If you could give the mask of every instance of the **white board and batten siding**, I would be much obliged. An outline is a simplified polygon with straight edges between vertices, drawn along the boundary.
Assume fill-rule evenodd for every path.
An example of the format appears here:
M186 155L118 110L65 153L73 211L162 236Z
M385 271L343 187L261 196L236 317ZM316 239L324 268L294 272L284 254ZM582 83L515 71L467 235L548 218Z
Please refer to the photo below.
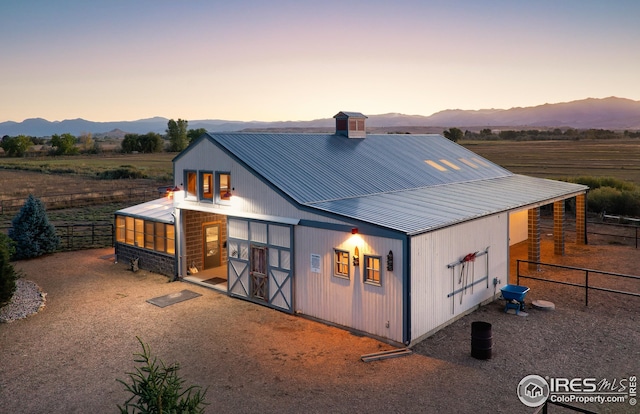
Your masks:
M295 262L295 312L299 313L401 343L403 338L402 291L402 241L359 234L355 235L338 231L300 226L295 226L296 249ZM380 256L381 286L364 283L365 255ZM349 278L338 277L334 275L334 249L349 251ZM395 256L393 271L387 271L386 264L389 251L393 252ZM353 257L356 244L359 250L360 266L353 266ZM312 264L312 254L315 259L320 260Z
M500 287L507 283L508 267L508 213L487 217L413 237L411 241L411 341L416 342L487 300L500 293ZM488 247L488 254L477 257L474 262L467 263L464 273L461 265L457 265L452 269L448 265L459 261L470 253L485 251ZM488 276L488 288L486 280L471 286L469 284ZM493 278L498 278L501 282L494 290ZM461 292L448 297L457 290Z

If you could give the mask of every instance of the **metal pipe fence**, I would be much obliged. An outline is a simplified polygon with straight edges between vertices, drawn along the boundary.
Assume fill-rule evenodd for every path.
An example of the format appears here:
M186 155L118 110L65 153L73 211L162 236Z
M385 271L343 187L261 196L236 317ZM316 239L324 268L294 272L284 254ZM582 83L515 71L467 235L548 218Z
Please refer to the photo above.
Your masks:
M587 221L587 235L609 237L615 239L621 239L623 243L629 240L634 244L636 249L640 246L640 226L631 224L608 223L600 221ZM590 231L589 229L594 227L603 227L612 229L611 232ZM540 228L547 232L553 232L553 225L541 224ZM613 233L614 229L619 229L624 234L619 234Z
M559 284L583 288L585 289L585 306L588 306L589 296L589 290L594 290L631 296L640 297L640 293L624 291L597 286L589 285L589 274L598 274L602 275L629 279L640 280L640 276L617 273L577 267L523 260L518 259L516 265L516 284L520 286L520 279L527 279ZM584 284L550 279L542 278L534 276L520 274L520 263L534 264L538 266L544 266L554 268L584 272Z
M47 210L52 210L93 205L105 204L113 202L143 202L164 196L159 190L147 187L133 187L124 189L85 193L71 193L51 195L43 195L38 197L46 206ZM0 200L0 215L17 213L25 203L27 197L16 199L8 199Z
M115 229L113 223L87 223L81 224L58 225L54 226L57 234L60 238L60 245L57 251L68 251L106 247L110 247L115 245ZM8 234L9 227L2 227L0 231L5 234Z

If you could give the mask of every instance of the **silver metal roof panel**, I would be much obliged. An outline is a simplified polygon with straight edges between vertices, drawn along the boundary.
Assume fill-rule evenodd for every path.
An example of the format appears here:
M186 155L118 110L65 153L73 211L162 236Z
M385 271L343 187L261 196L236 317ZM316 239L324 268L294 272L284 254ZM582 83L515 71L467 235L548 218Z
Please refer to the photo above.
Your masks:
M214 141L227 150L263 178L299 203L305 204L441 185L509 176L511 172L483 158L461 146L439 135L417 135L403 134L369 135L362 139L350 139L343 136L324 134L217 133L208 135Z
M472 219L530 206L545 204L582 193L587 190L587 186L520 175L512 175L491 179L465 182L446 185L421 188L308 204L318 209L361 221L371 223L412 235L434 230Z
M174 224L174 217L172 214L174 211L173 199L167 197L162 198L150 201L129 207L116 211L116 215L128 216L138 218L171 224Z

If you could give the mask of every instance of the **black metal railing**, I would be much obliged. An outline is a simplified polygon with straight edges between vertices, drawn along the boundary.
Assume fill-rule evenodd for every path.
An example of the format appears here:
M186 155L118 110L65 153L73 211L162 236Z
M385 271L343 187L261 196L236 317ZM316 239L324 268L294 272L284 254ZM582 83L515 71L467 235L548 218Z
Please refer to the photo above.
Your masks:
M621 290L589 285L589 275L594 274L638 280L640 280L640 276L617 273L584 268L545 263L518 259L516 273L517 276L516 281L517 285L520 285L520 279L527 279L559 284L583 288L585 289L585 306L588 306L589 296L589 290L594 290L631 296L640 297L640 293L624 291ZM521 274L520 269L520 264L522 263L533 264L537 266L543 266L575 271L584 272L584 284L572 282L556 280Z
M587 235L607 237L614 239L622 240L625 245L631 244L635 245L636 250L640 244L640 226L631 224L608 223L600 221L587 221ZM542 232L553 232L553 224L546 224L542 223L540 227ZM591 231L590 228L596 228L598 227L611 228L611 232ZM619 234L613 233L613 229L621 229L623 234ZM575 231L575 229L571 229L568 231Z
M61 225L55 226L56 232L60 238L61 243L58 250L62 251L77 250L113 246L115 234L114 229L114 225L110 223L90 223L88 224L79 224Z
M57 251L68 251L115 246L115 231L113 223L86 223L82 224L54 225L57 234L60 238L60 244ZM8 234L10 227L1 227L0 232Z

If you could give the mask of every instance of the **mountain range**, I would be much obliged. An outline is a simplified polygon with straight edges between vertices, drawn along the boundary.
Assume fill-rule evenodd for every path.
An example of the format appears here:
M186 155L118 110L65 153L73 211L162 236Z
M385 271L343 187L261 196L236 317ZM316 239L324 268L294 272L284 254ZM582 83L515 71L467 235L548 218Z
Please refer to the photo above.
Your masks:
M374 115L368 115L367 128L371 130L411 131L418 132L439 132L443 129L454 127L469 129L496 128L527 129L561 128L627 130L640 130L640 101L616 97L598 99L592 98L562 103L548 104L530 107L517 107L509 109L493 109L471 110L451 109L438 112L428 116L393 113ZM167 127L168 118L160 117L131 121L95 122L82 119L75 119L59 121L50 121L40 118L27 119L21 122L8 121L0 123L0 137L5 135L14 136L22 134L31 136L44 137L55 134L70 133L77 136L86 133L91 133L95 136L123 137L125 133L135 133L144 134L150 132L164 133ZM189 120L189 129L203 128L210 132L225 132L247 130L304 130L329 132L333 129L334 121L331 117L306 121L280 121L276 122L244 121L233 121L216 119L196 120Z

